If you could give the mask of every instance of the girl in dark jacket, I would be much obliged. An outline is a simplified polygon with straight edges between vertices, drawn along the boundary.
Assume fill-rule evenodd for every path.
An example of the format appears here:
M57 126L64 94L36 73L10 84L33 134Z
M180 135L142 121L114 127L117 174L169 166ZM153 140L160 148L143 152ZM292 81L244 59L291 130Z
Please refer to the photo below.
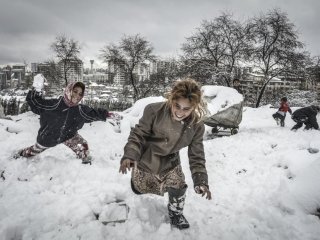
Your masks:
M201 95L201 91L200 86L193 80L188 79L177 82L170 93L166 102L154 103L150 104L145 107L143 115L139 122L131 132L124 150L124 154L121 162L119 171L124 174L133 167L131 182L132 189L135 193L140 194L152 193L163 196L165 192L168 192L169 200L168 208L171 225L180 229L188 228L189 224L183 214L183 208L185 200L187 186L180 162L179 150L188 146L188 153L189 163L195 191L208 199L211 199L211 194L208 183L208 177L205 165L205 157L203 143L203 136L205 129L203 121L201 119L205 113Z
M40 116L40 128L38 132L36 144L19 151L17 157L21 156L26 157L32 157L40 153L49 148L57 145L63 143L74 151L78 158L82 159L82 163L91 163L91 158L89 155L89 150L87 141L82 136L78 134L78 130L82 128L85 123L89 123L95 121L106 121L106 117L113 117L117 114L109 113L107 110L101 109L96 110L88 106L80 104L79 103L84 96L85 86L82 82L74 82L69 84L64 91L64 96L57 99L44 99L42 96L43 85L39 87L39 79L43 84L44 78L42 80L40 75L36 75L34 83L34 89L28 92L26 99L32 111Z

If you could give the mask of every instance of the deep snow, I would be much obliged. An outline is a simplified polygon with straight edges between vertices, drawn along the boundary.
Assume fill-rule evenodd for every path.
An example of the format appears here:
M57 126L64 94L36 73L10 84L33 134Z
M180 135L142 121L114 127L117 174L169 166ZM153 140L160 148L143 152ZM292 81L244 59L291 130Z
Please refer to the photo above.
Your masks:
M293 132L289 130L294 124L288 114L285 128L277 126L271 115L277 110L267 105L256 109L244 108L243 117L238 135L209 139L204 142L209 178L209 183L213 198L210 202L194 192L187 159L187 149L181 150L181 160L188 185L187 198L184 212L192 227L186 230L171 229L167 219L167 195L163 197L151 195L138 196L133 194L130 188L130 174L124 175L118 173L119 163L131 126L137 121L145 105L150 102L164 100L160 97L144 99L131 109L123 112L122 133L115 132L111 124L103 122L88 124L79 132L88 142L94 161L92 165L84 165L77 159L72 151L63 145L56 146L31 159L13 159L12 155L19 149L34 144L39 126L38 116L30 112L15 116L10 120L0 119L0 171L4 171L0 181L0 239L69 239L109 239L208 239L237 240L270 239L313 240L320 239L320 219L315 215L320 207L320 153L309 153L308 148L320 149L320 131L313 130ZM122 223L104 225L96 217L108 204L118 200L124 200L130 208L128 220ZM206 139L211 130L207 126Z

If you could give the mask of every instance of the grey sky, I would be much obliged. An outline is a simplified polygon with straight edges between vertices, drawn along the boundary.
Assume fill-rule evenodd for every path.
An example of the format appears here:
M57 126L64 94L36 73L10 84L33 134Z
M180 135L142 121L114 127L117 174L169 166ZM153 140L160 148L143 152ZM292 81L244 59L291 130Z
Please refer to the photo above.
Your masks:
M54 56L49 47L57 35L64 34L80 42L82 47L81 56L87 66L90 59L94 59L98 63L99 50L104 46L112 42L117 43L123 35L130 35L139 33L153 44L155 54L165 57L175 56L180 52L180 48L186 37L191 35L204 19L212 19L218 16L224 11L232 13L235 19L244 20L276 7L287 13L289 18L296 26L300 34L300 40L306 44L306 48L313 55L320 55L320 49L317 45L320 41L320 29L317 25L320 21L320 0L314 0L175 0L50 0L0 0L0 65L26 61L27 63L44 61Z

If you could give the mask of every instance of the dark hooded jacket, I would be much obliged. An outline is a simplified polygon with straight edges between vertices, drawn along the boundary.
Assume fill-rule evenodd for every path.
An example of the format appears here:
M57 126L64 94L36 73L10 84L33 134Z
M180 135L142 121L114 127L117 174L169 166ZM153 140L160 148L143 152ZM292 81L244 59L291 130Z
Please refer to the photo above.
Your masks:
M309 126L315 128L315 129L319 129L319 125L318 125L316 116L319 111L319 107L317 106L312 105L307 107L301 108L293 112L292 117L292 119L300 120L304 120Z
M44 99L39 92L31 89L28 93L26 99L32 111L40 116L40 128L38 132L37 141L40 145L47 147L52 147L73 137L77 134L77 131L83 127L84 123L89 123L95 121L106 121L108 111L103 109L98 109L96 110L88 106L80 104L70 104L70 98L74 83L70 83L66 88L64 96L57 99Z

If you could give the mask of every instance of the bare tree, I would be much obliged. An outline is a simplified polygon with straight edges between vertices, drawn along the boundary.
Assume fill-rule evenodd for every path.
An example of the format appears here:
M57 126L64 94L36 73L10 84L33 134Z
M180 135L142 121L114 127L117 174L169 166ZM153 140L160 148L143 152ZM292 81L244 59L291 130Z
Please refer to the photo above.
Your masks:
M261 84L261 88L256 103L256 107L259 107L262 97L267 86L271 79L291 70L293 65L298 65L299 61L303 60L301 53L298 53L298 50L303 48L303 44L298 39L298 34L293 23L289 21L287 14L277 9L273 9L265 14L252 19L250 25L251 36L253 36L254 43L251 56L254 63L254 67L258 68L264 75L264 79Z
M210 61L206 59L203 60L194 58L190 59L189 60L187 56L182 56L180 60L181 64L179 68L179 73L178 73L180 77L190 77L194 79L195 79L202 84L212 84L215 82L219 81L219 77L220 78L215 70L215 68L210 65Z
M78 68L78 63L81 63L81 61L78 57L80 53L80 48L81 50L79 43L73 39L68 37L64 35L59 35L51 45L51 48L54 52L59 62L62 66L62 71L63 69L62 76L63 78L66 86L67 86L69 81L68 76L68 72L69 72L71 68L75 68L78 73L81 69Z
M310 61L309 61L307 66L306 67L306 73L308 82L309 82L313 89L317 89L317 87L320 83L320 56L313 56L315 57L310 57Z
M45 62L46 66L47 64L46 72L43 73L47 80L48 80L55 85L57 85L58 87L62 87L60 85L60 79L64 78L60 70L58 64L52 59L50 59Z
M222 63L222 59L226 48L223 38L217 29L216 24L212 21L208 21L204 20L201 24L200 28L198 28L196 33L190 37L186 39L187 42L182 45L182 49L184 53L183 59L182 60L184 64L184 68L186 71L194 74L199 72L203 75L208 76L213 75L219 71L219 67Z
M193 36L187 38L187 42L182 45L182 49L184 53L183 61L186 69L190 68L190 72L199 72L199 76L203 75L203 77L210 75L214 78L224 79L225 85L230 86L230 80L235 74L234 70L240 60L244 61L249 44L250 38L248 29L246 25L235 20L233 20L231 14L224 13L212 21L204 20Z
M220 73L226 80L228 86L230 86L231 79L235 77L239 77L235 71L235 67L238 67L240 62L245 63L249 59L250 51L250 46L252 43L252 38L250 34L250 30L249 26L245 23L241 23L238 21L232 19L233 16L230 14L224 13L216 19L216 23L217 27L223 36L226 47L224 54L223 61L222 63L224 67L224 73Z
M172 83L177 79L179 78L179 63L176 59L172 58L164 61L157 61L157 64L156 71L151 74L150 77L150 81L154 87L153 94L157 95L161 95L168 91L171 87Z
M135 101L142 96L141 92L144 88L139 89L139 82L135 71L139 66L147 61L147 60L152 61L156 58L152 54L153 48L149 42L138 34L130 36L124 36L121 40L118 45L114 44L110 44L105 46L101 51L101 57L105 62L109 64L113 64L119 70L123 71L131 86L133 87L134 93L133 97Z

